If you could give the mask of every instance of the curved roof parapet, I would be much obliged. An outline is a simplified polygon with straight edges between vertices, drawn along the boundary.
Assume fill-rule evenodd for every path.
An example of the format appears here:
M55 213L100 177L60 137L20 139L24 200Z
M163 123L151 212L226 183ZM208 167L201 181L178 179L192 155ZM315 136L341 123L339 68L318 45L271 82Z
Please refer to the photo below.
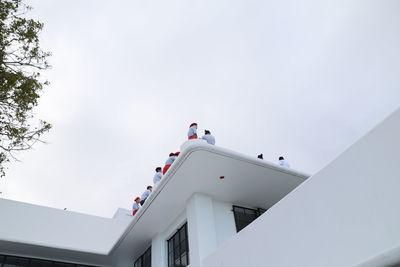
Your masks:
M281 171L295 175L306 179L312 175L290 168L283 167L278 164L273 163L265 160L261 160L257 158L225 148L213 145L207 144L206 140L200 139L192 139L184 142L180 147L181 152L180 156L182 156L197 150L205 150L227 155L228 153L231 157L243 159L241 160L247 159L247 161L251 162L258 165L260 164L274 169L278 168Z
M355 267L371 267L392 266L400 266L400 246L396 246L378 254L373 256L365 261L354 266Z
M171 223L185 208L185 203L194 192L205 192L218 201L229 203L256 205L262 208L269 208L308 178L308 174L284 167L273 163L217 146L207 144L206 140L198 139L185 141L181 146L181 153L168 170L129 225L126 230L114 244L110 252L113 253L117 247L121 246L135 254L158 232ZM166 205L175 207L165 213ZM220 176L226 177L221 181ZM118 254L113 256L119 258Z
M183 143L182 144L180 147L181 152L182 152L193 147L204 145L209 145L206 140L200 139L190 139Z

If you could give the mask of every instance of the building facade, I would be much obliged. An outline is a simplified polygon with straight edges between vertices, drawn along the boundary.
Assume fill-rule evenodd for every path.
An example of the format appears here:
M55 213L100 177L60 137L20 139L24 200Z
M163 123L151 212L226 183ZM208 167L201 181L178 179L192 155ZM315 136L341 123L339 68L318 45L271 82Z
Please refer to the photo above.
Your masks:
M4 199L0 199L0 266L111 266L160 267L183 266L199 267L272 266L391 266L400 262L400 216L398 212L400 178L400 111L396 111L327 166L311 177L306 174L223 148L206 144L200 140L188 141L181 148L181 154L135 216L126 215L129 211L119 210L112 219L98 217L23 203Z

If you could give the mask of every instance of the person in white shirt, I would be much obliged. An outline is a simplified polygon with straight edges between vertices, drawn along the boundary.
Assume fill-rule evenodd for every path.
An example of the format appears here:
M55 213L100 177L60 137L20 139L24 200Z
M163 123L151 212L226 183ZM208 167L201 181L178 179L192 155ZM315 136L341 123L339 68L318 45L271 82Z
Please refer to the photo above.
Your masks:
M207 141L208 144L215 145L215 138L212 134L211 136L211 132L209 130L205 130L205 135L203 135L202 139Z
M163 169L163 175L165 175L165 174L172 164L177 157L175 153L170 153L168 158L165 163L165 165Z
M136 214L140 207L139 205L140 201L140 198L138 197L137 196L134 200L133 206L132 209L133 209L132 216L134 216Z
M284 157L280 156L279 159L279 165L287 168L290 168L290 166L284 159Z
M154 187L160 180L161 180L163 176L162 172L162 168L160 167L158 167L155 169L156 173L153 178Z
M140 203L143 207L143 205L145 201L148 197L152 191L152 186L147 186L147 190L143 193L140 199L141 199Z
M197 123L192 123L189 128L188 134L188 138L189 140L192 139L197 139L197 127L198 127Z

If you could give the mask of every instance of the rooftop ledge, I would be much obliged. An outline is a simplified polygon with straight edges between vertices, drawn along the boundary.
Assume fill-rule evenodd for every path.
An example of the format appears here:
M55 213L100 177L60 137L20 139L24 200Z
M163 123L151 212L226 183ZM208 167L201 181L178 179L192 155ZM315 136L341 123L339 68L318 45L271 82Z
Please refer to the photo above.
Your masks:
M128 226L124 234L118 238L110 251L111 254L119 246L128 247L140 254L141 245L146 246L148 241L155 235L171 224L185 209L185 203L193 193L202 193L207 194L220 201L242 205L251 205L256 203L259 207L268 208L276 203L311 175L291 169L282 167L277 164L246 155L224 148L207 144L205 140L199 139L185 141L181 146L181 153L155 188ZM224 175L224 179L219 178Z

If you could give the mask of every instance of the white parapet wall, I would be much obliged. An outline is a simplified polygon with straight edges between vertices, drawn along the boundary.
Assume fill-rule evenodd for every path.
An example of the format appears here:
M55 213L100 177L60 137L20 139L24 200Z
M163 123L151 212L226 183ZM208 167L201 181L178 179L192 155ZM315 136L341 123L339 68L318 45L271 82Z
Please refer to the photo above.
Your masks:
M123 208L118 208L114 215L113 214L113 219L124 220L129 221L133 221L132 210L128 210Z
M225 243L203 261L203 267L268 266L355 266L386 266L388 257L395 260L399 258L387 254L400 245L400 214L399 210L400 200L400 110L397 111L362 138L327 166L309 179L251 224Z
M91 253L103 255L107 255L111 249L113 245L125 230L130 220L122 220L110 219L57 209L4 199L0 199L0 253L21 254L18 252L9 251L7 246L2 243L7 242L12 242L18 244L32 245L38 247L30 251L22 251L28 255L35 255L35 252L40 251L40 247L46 247ZM57 260L57 258L51 258L50 259Z

